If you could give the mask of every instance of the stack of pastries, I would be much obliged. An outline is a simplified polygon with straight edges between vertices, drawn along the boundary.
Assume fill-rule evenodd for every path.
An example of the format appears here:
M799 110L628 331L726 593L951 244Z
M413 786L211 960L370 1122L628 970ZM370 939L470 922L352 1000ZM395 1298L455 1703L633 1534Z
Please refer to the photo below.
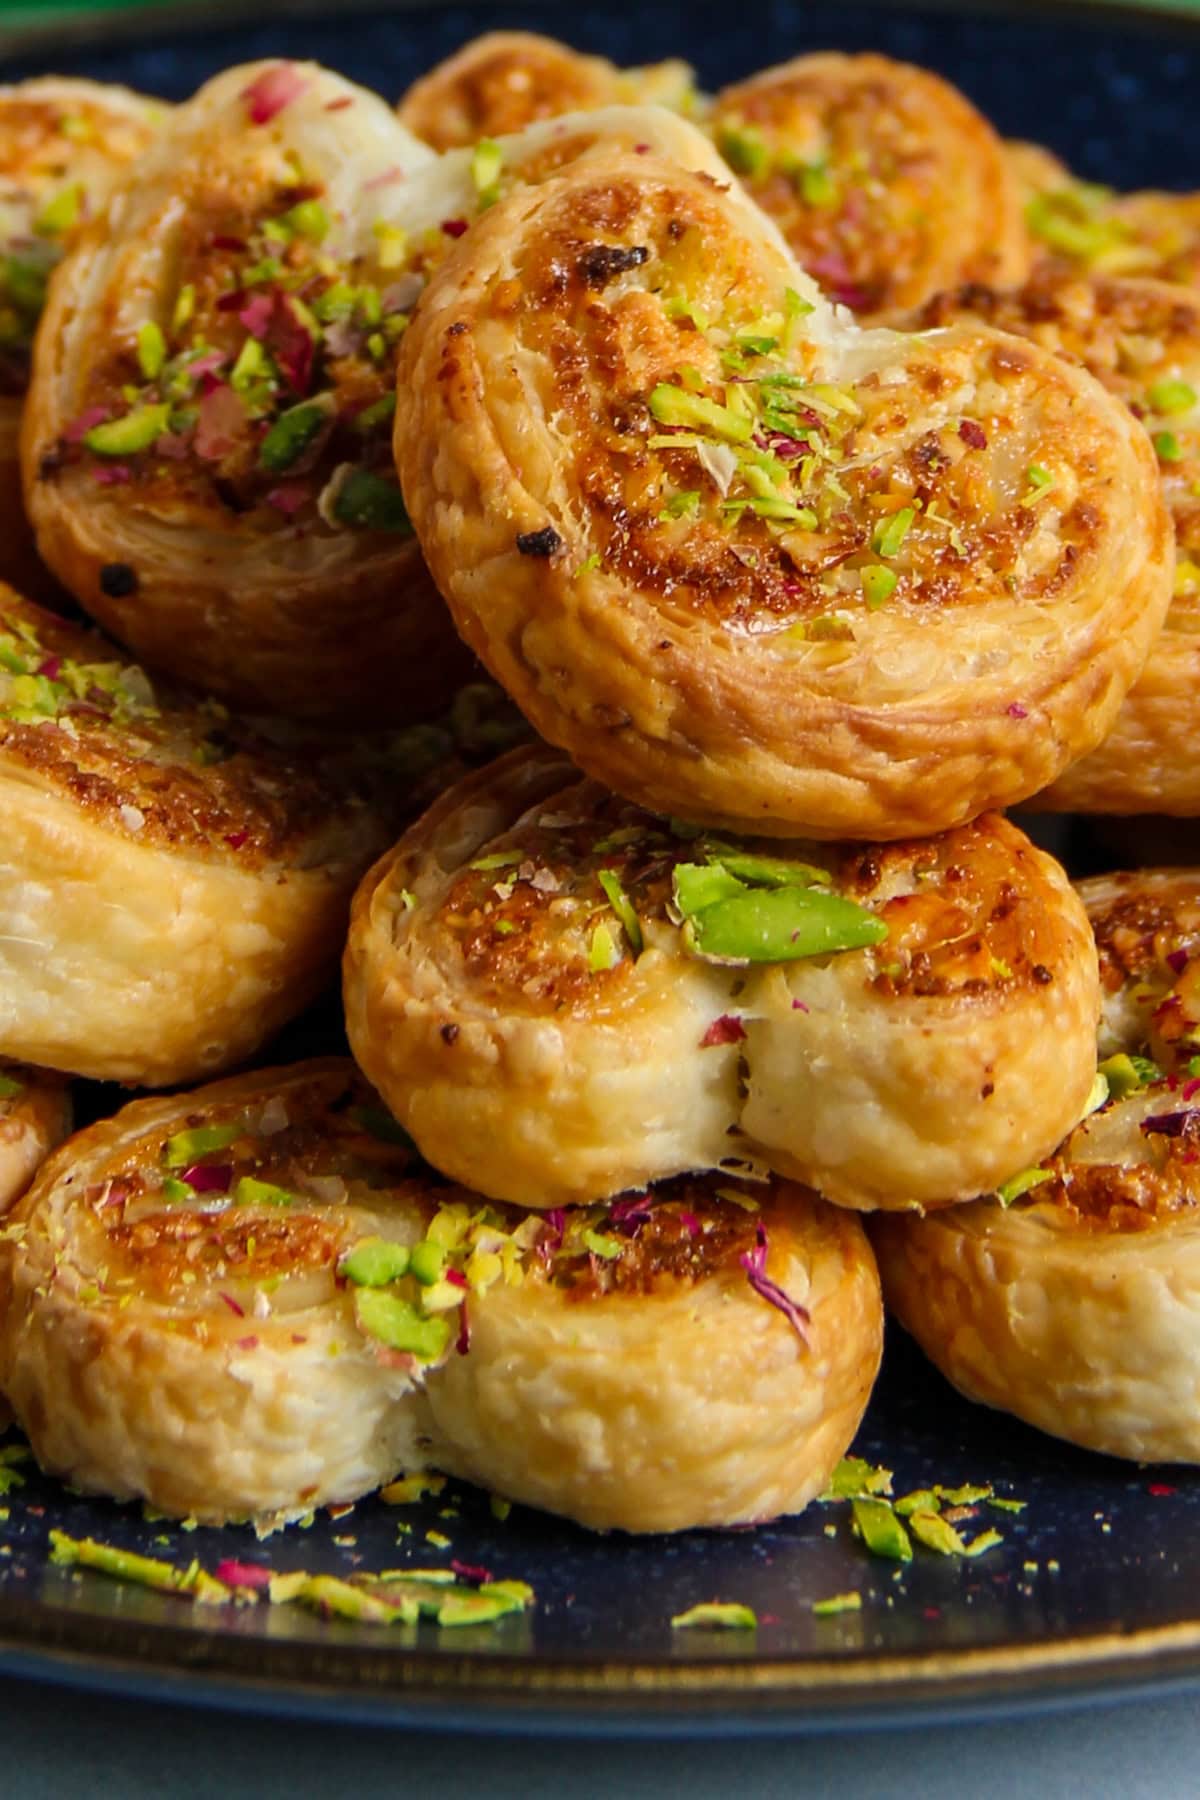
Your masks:
M680 62L631 71L525 34L491 33L388 104L321 68L281 60L227 71L175 110L73 83L0 90L0 367L20 429L21 502L6 500L0 595L0 767L9 824L0 877L0 1388L43 1466L79 1487L211 1522L281 1523L431 1466L600 1529L665 1531L793 1514L824 1489L860 1422L882 1357L883 1299L965 1393L1122 1456L1200 1459L1200 1261L1192 1139L1200 1133L1200 872L1127 873L1076 887L1003 808L1198 814L1191 609L1200 589L1200 330L1189 199L1099 196L1031 145L1009 145L940 77L876 56L808 55L703 99ZM348 1056L263 1067L273 1036L325 989L341 957ZM138 1098L70 1135L70 1076L160 1091Z

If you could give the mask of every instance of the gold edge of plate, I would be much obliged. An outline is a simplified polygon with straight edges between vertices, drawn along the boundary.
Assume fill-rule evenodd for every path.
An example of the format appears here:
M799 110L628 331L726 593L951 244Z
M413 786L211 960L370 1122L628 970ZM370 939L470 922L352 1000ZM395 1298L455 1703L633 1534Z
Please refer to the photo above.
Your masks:
M873 1710L891 1698L985 1697L989 1682L996 1693L1023 1691L1039 1675L1061 1683L1107 1671L1135 1679L1156 1659L1199 1675L1200 1620L1031 1644L952 1649L901 1655L732 1660L722 1656L685 1661L553 1661L544 1658L451 1651L419 1652L312 1639L288 1644L229 1638L219 1632L108 1631L94 1615L64 1633L42 1621L27 1632L0 1626L0 1653L48 1658L60 1666L224 1683L265 1693L282 1685L290 1692L390 1699L549 1701L651 1702L658 1698L739 1701L761 1704L829 1700Z

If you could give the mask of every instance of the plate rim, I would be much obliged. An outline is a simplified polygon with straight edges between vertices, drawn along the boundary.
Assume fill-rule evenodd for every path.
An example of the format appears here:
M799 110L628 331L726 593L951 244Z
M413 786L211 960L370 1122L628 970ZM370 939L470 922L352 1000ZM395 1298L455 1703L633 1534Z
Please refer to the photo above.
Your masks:
M336 1717L347 1723L531 1735L616 1730L630 1735L690 1737L886 1730L1083 1708L1200 1689L1200 1616L1171 1624L1074 1634L1046 1641L888 1653L864 1649L837 1655L607 1657L581 1651L570 1663L547 1655L343 1640L335 1620L321 1640L245 1638L196 1623L196 1615L153 1623L44 1604L19 1591L0 1595L0 1678L13 1677L166 1702L279 1716ZM245 0L183 0L167 13L118 2L115 8L0 29L0 81L9 63L61 51L144 45L159 36L192 41L228 29L245 17ZM1186 0L915 0L920 11L1077 24L1200 44L1200 10L1185 11ZM410 14L437 10L441 0L349 0L348 15ZM287 24L327 15L327 0L274 0L261 22ZM880 14L905 14L910 0L861 0ZM526 0L555 21L562 15L552 0ZM483 0L502 21L507 0Z

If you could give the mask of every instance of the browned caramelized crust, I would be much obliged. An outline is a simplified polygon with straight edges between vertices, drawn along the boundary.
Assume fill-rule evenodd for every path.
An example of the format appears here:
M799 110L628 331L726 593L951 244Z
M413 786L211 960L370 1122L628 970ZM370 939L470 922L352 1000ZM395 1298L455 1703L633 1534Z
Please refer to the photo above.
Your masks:
M972 317L1035 342L1086 369L1124 403L1149 432L1157 457L1163 494L1175 528L1177 548L1174 595L1164 628L1104 745L1069 769L1038 803L1060 809L1118 813L1157 812L1193 816L1200 808L1200 756L1194 751L1196 702L1200 679L1200 311L1193 292L1163 281L1064 272L1062 265L1041 270L1024 288L1002 292L971 285L939 296L907 321L920 329L944 327Z
M0 761L9 780L27 781L61 796L79 816L169 852L212 855L250 871L285 862L311 866L348 857L359 861L386 828L383 820L370 821L366 791L357 791L336 757L323 773L320 748L297 743L292 751L273 745L216 703L195 699L164 683L153 684L125 654L92 632L77 628L6 589L0 589Z
M1007 821L992 814L937 838L872 847L732 838L659 818L617 799L545 748L517 752L445 794L368 876L356 897L345 964L347 1022L353 1053L433 1164L496 1197L546 1207L590 1199L692 1169L763 1163L849 1205L934 1204L978 1192L978 1170L1007 1171L1017 1142L1040 1155L1078 1118L1094 1069L1096 961L1084 914L1061 873Z
M396 107L402 124L438 151L474 146L482 140L519 132L532 124L572 112L593 110L619 103L652 101L682 107L692 98L691 70L677 60L650 68L623 72L605 58L583 55L552 39L534 33L496 31L473 40L410 87Z
M1095 740L1147 649L1165 601L1168 530L1143 434L1084 378L1043 352L975 326L932 335L859 338L835 320L738 196L646 157L587 158L536 190L493 207L436 277L402 346L395 451L421 543L464 636L547 736L608 784L651 806L743 830L896 837L942 828L1033 788Z
M331 1060L246 1075L173 1100L140 1101L77 1136L52 1162L0 1237L0 1378L42 1463L80 1485L214 1521L234 1516L274 1523L322 1502L353 1499L397 1471L430 1461L590 1524L648 1531L795 1511L820 1489L859 1421L879 1359L882 1320L876 1272L861 1227L787 1182L687 1179L582 1210L541 1216L486 1201L427 1170L350 1062ZM612 1453L583 1466L580 1429L591 1446L608 1439ZM554 1391L534 1407L523 1396L549 1372ZM525 1433L526 1476L509 1467ZM523 1427L506 1417L515 1397Z
M721 91L711 121L718 146L758 203L778 223L798 259L832 297L859 312L875 314L897 305L916 304L943 285L965 278L999 281L1020 279L1027 262L1018 194L997 136L961 93L933 73L877 55L820 54L801 57Z
M390 458L393 353L421 284L417 264L449 239L435 225L409 250L405 230L393 222L396 189L433 159L375 98L310 65L275 62L225 72L172 116L111 219L86 231L53 288L23 429L25 496L44 560L82 605L151 664L239 705L322 723L392 724L439 709L469 666L414 545ZM131 576L115 588L106 572L119 563Z

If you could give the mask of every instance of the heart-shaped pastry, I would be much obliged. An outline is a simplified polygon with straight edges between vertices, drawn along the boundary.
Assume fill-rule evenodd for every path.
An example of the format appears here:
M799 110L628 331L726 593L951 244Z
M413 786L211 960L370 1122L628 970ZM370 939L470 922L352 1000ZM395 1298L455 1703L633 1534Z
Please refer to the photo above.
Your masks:
M767 1166L851 1207L936 1204L973 1196L1052 1147L1081 1115L1094 1077L1095 953L1083 911L1060 869L1007 821L990 815L937 838L883 846L722 839L649 815L600 788L550 750L517 751L446 793L369 874L356 897L345 964L346 1021L353 1055L432 1164L493 1197L544 1208L595 1199L689 1170Z
M969 323L926 335L863 331L823 301L771 225L740 192L652 157L597 151L548 181L500 201L435 275L400 349L395 446L406 501L430 566L464 637L541 732L599 779L651 809L738 831L893 839L940 830L1038 791L1105 736L1161 625L1171 594L1172 542L1153 453L1141 426L1089 376L1036 347Z

